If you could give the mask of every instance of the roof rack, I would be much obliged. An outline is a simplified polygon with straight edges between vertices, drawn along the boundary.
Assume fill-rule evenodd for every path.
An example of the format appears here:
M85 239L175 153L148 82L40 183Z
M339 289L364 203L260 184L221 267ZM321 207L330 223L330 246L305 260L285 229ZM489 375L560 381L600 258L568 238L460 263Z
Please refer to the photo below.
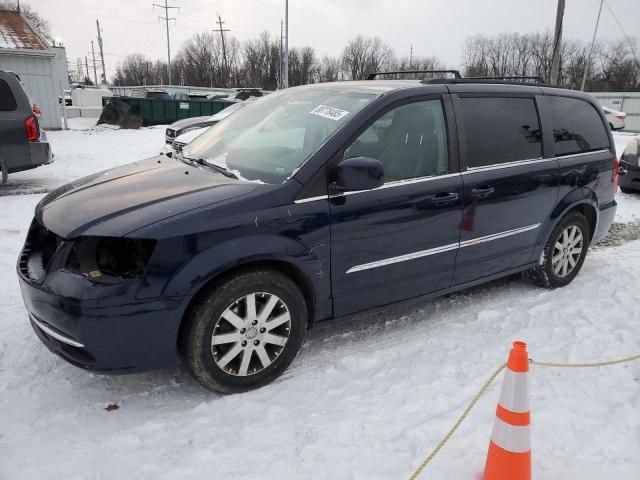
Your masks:
M561 89L565 87L550 85L545 83L508 80L494 80L490 78L485 79L473 78L462 78L460 79L430 79L421 81L422 84L487 84L510 85L525 86L558 88Z
M482 80L491 80L514 81L520 80L525 81L529 81L542 84L546 84L543 78L539 76L471 76L469 77L465 77L465 79Z
M377 72L368 74L367 80L375 80L376 77L382 75L391 75L414 74L421 74L419 73L432 74L441 73L453 75L457 80L463 78L458 70L404 70L402 71L395 71Z

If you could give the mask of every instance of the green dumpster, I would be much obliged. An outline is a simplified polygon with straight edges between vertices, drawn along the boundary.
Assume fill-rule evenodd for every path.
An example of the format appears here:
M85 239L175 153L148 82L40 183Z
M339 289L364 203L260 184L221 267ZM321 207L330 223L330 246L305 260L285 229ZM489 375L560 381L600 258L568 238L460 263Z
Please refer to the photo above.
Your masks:
M164 124L170 124L181 119L200 116L210 116L220 111L233 103L222 99L214 100L175 100L151 99L114 96L114 97L102 97L103 114L101 118L101 123L121 124L123 119L127 119L126 123L131 124L131 118L137 119L138 123L145 126ZM114 110L112 105L117 105L117 114L103 115L108 108Z

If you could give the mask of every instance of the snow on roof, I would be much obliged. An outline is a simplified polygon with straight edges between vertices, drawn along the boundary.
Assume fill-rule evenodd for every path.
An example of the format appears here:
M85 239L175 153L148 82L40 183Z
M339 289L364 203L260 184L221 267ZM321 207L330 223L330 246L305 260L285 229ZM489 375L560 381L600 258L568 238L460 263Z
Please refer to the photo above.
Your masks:
M20 12L16 11L0 9L0 48L17 49L47 50L47 47L38 35L32 28Z

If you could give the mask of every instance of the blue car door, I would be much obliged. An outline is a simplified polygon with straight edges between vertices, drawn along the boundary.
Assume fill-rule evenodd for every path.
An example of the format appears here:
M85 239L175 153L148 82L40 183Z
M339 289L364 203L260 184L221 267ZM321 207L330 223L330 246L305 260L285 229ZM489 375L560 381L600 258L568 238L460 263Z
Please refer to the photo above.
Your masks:
M512 270L533 262L533 251L542 227L547 220L557 200L559 176L558 164L556 158L544 158L542 140L543 136L534 95L526 95L517 93L497 95L470 93L460 93L459 98L453 97L460 136L460 152L462 176L464 184L464 210L454 284L458 285Z
M463 183L456 164L457 151L448 134L454 124L453 115L445 115L445 100L439 95L395 106L381 113L339 156L339 160L356 156L364 156L380 160L385 170L385 184L377 189L330 195L331 225L331 272L334 315L339 316L449 288L452 282L462 214Z

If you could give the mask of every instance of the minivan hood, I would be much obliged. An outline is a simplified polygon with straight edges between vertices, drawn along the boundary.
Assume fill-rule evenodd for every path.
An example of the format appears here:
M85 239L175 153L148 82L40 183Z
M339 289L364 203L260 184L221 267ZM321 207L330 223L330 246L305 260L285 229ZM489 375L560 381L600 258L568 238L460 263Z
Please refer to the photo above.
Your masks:
M61 187L47 195L36 207L36 219L49 230L64 238L71 238L83 235L112 236L123 236L137 229L193 209L213 204L249 193L257 188L257 184L236 180L204 167L194 167L163 155L112 169L89 176Z

